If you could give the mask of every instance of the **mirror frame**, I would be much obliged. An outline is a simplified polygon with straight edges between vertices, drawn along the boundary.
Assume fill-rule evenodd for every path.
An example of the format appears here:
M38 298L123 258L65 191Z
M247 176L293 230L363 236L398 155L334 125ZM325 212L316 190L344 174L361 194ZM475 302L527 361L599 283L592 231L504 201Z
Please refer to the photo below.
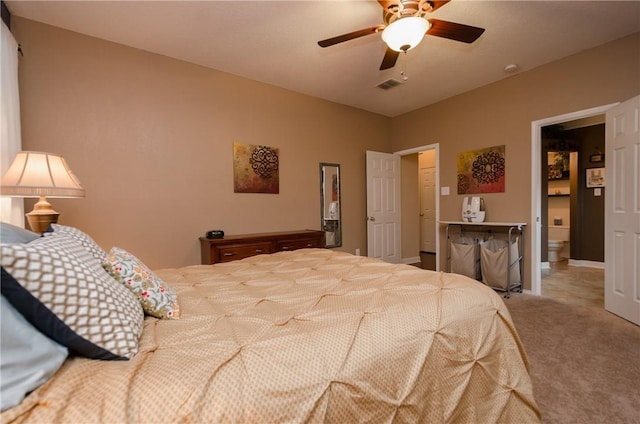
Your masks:
M320 162L319 166L320 178L320 208L321 230L325 232L325 248L342 247L341 202L340 164ZM336 181L325 181L325 176L329 168L336 168ZM330 209L333 202L337 203L337 214L335 218L330 217ZM331 188L330 196L325 196L326 188ZM333 200L335 198L338 200Z

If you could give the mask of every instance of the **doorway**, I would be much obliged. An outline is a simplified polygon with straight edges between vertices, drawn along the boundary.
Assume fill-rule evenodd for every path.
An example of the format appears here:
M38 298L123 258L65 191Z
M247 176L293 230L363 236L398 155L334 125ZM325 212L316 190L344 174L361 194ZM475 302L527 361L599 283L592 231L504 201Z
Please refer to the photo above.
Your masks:
M439 144L436 143L396 152L402 158L403 176L403 196L403 247L411 251L411 258L405 258L404 263L420 263L422 268L439 271L440 267L438 259L439 255L439 194ZM411 187L410 191L404 188ZM405 165L409 169L404 169Z
M541 295L567 304L604 308L604 241L605 187L589 188L584 178L588 169L599 169L604 166L605 130L606 115L597 115L592 117L564 122L542 128L541 183L542 224L541 243Z
M543 243L543 238L546 244L546 233L543 237L543 224L542 219L543 213L548 212L542 210L542 159L543 153L542 132L544 127L561 124L566 122L589 118L603 114L616 104L611 104L603 106L544 119L532 122L532 150L531 154L532 162L531 192L532 198L531 202L532 206L530 247L532 254L532 261L530 273L531 285L532 294L540 296L542 294L541 287L542 249Z
M541 220L542 224L541 243L541 257L543 270L553 263L563 261L572 266L593 267L604 269L604 237L605 189L604 185L596 187L587 180L586 176L593 174L604 174L605 122L605 115L597 115L592 117L570 121L542 128L541 183Z
M436 270L437 257L436 252L437 241L436 238L437 228L436 211L436 178L435 149L422 151L418 153L419 188L419 200L420 210L419 214L420 224L420 230L419 251L422 269Z

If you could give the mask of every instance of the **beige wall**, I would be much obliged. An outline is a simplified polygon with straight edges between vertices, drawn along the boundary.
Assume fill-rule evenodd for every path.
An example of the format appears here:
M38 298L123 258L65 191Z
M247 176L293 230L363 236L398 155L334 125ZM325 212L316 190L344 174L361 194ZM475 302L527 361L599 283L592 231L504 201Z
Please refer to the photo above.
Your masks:
M341 163L343 238L343 249L353 253L357 247L366 253L365 149L390 152L391 119L194 65L15 17L12 23L13 31L24 52L19 64L23 149L55 152L64 156L86 190L85 199L52 199L52 204L61 214L60 223L79 227L92 235L105 249L117 244L137 255L152 268L181 266L200 263L199 239L208 229L221 229L230 234L320 228L319 162ZM233 193L232 146L236 142L260 144L280 149L280 195ZM26 202L29 211L34 202Z
M622 101L640 93L640 32L636 34L514 76L395 118L392 122L393 151L399 151L431 143L440 143L440 186L451 188L451 195L440 198L440 220L458 220L462 196L457 194L456 158L459 152L498 145L506 145L506 188L504 193L484 194L488 221L522 221L530 224L531 210L531 121ZM524 261L526 276L530 273L530 251ZM445 254L440 254L440 263L444 268ZM441 233L441 253L446 241ZM530 281L525 277L525 288L530 288Z
M440 197L441 220L458 219L461 196L456 194L456 155L460 151L506 144L507 176L506 193L484 195L488 220L530 221L530 165L531 121L624 100L640 92L640 33L627 37L392 119L284 90L217 71L15 17L12 29L25 54L20 60L20 77L23 149L55 152L64 155L88 192L85 199L53 199L54 207L62 214L61 223L85 229L104 247L119 245L134 252L153 268L200 263L198 238L208 229L220 229L232 234L319 227L319 162L341 163L344 241L343 251L366 250L365 150L398 151L434 143L440 144L440 186L450 186L452 195ZM281 167L279 195L233 194L232 145L234 141L280 148ZM403 225L403 257L413 256L419 239L419 221L406 216ZM414 183L407 184L402 192L417 192L417 175ZM418 165L411 162L403 177ZM403 213L412 209L403 200ZM531 259L527 256L527 276Z

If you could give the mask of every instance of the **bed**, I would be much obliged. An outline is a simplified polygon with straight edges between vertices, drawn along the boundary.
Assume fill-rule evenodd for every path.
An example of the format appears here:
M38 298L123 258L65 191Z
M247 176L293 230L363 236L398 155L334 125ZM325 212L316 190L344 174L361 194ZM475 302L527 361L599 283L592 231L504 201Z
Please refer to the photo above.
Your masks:
M251 257L235 262L156 270L153 276L169 285L179 300L179 319L162 319L145 314L135 354L124 360L99 360L70 354L51 378L1 415L2 423L44 422L51 423L294 423L312 422L351 423L454 423L535 423L541 418L534 399L525 352L502 299L485 285L460 275L422 270L408 265L396 265L327 249L303 249Z

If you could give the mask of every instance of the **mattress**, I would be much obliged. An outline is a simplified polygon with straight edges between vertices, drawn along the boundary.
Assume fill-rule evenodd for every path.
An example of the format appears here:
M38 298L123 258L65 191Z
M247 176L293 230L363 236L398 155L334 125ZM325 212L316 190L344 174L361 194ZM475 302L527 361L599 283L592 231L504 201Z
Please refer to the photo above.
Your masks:
M258 256L226 263L157 270L156 274L177 291L182 317L178 320L162 320L146 316L137 354L129 361L104 361L75 357L68 359L51 380L29 395L21 404L2 413L2 423L40 422L57 423L290 423L319 422L348 423L454 423L529 423L541 421L533 395L527 358L509 314L501 298L485 285L460 275L428 271L324 249L305 249Z

